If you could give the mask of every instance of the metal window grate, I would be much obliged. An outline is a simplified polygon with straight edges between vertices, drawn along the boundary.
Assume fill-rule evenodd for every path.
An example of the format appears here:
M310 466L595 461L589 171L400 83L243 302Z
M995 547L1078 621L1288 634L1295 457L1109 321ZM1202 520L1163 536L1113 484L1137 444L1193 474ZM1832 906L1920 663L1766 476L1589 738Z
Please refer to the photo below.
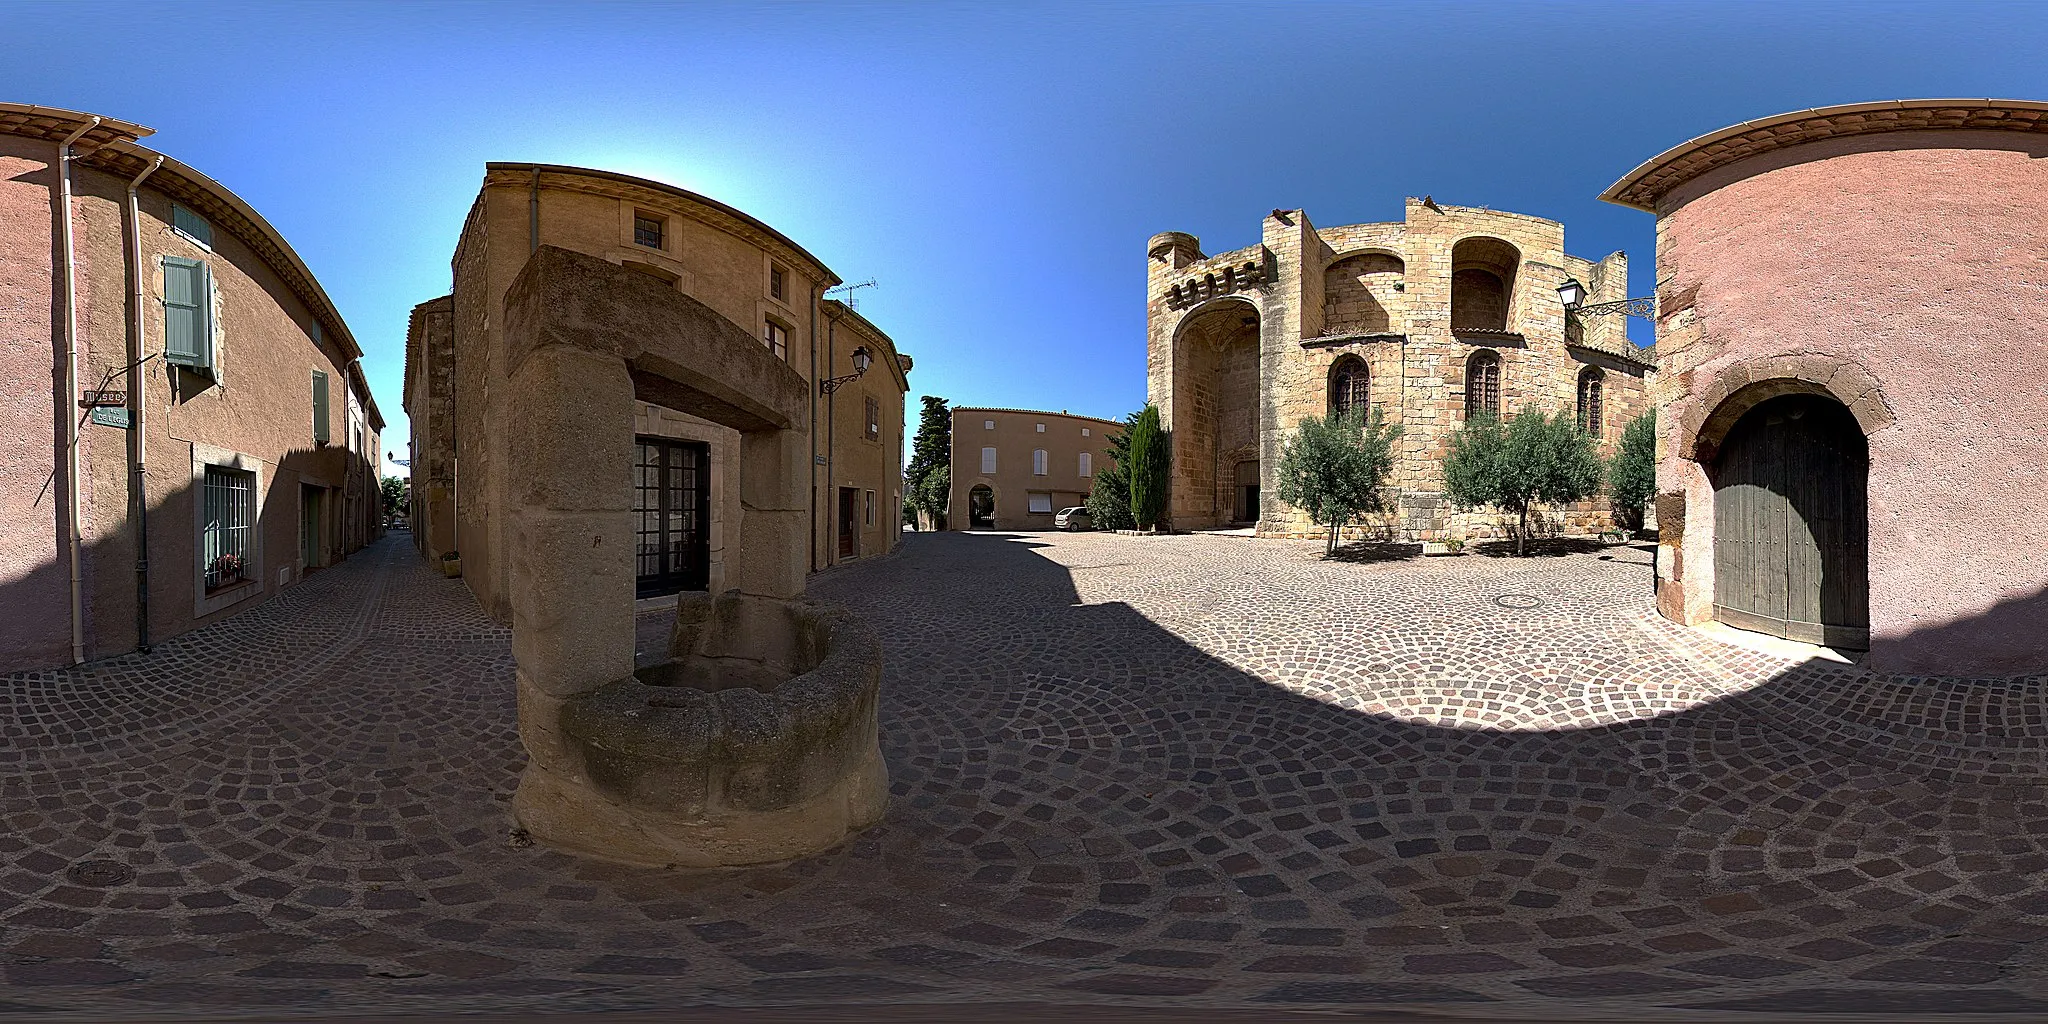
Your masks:
M204 470L203 491L205 521L201 568L209 592L252 578L251 554L255 515L255 478L254 473L208 465Z
M1497 355L1489 351L1483 351L1474 355L1468 365L1466 403L1466 416L1468 420L1481 415L1499 417L1500 361Z
M1579 383L1578 410L1579 428L1585 433L1597 439L1602 436L1604 375L1598 368L1590 368L1582 373Z
M1339 362L1331 376L1330 385L1330 413L1336 417L1342 417L1353 409L1366 410L1369 406L1369 373L1364 363L1354 357L1347 357Z

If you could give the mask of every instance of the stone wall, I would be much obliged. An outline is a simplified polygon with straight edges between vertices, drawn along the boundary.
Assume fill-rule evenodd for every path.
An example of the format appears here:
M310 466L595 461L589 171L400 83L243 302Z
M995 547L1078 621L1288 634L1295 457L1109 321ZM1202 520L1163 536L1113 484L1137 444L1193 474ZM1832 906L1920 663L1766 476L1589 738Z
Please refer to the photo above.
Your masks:
M1391 478L1397 512L1356 532L1383 532L1413 541L1497 535L1498 517L1484 510L1460 514L1441 499L1441 467L1451 435L1465 420L1466 369L1475 352L1491 352L1501 360L1501 414L1510 417L1528 409L1577 415L1579 372L1591 366L1606 372L1599 449L1610 455L1626 422L1645 411L1651 357L1628 342L1621 318L1599 318L1569 325L1554 289L1569 275L1587 285L1590 303L1626 298L1626 256L1618 252L1597 263L1564 254L1562 225L1539 218L1409 199L1404 222L1316 229L1302 211L1277 211L1263 222L1262 244L1209 258L1191 235L1165 232L1148 245L1148 392L1174 439L1170 511L1176 529L1210 529L1231 519L1231 465L1255 449L1261 472L1261 535L1312 535L1320 529L1276 499L1272 480L1282 446L1303 418L1328 412L1330 370L1340 358L1357 357L1368 366L1371 406L1404 430ZM1224 393L1215 357L1224 328L1256 315L1260 382L1255 394ZM1614 525L1602 498L1544 514L1544 528L1567 533L1603 533ZM1453 283L1460 270L1484 273L1492 295L1460 290L1467 316L1505 329L1452 329ZM1255 440L1228 444L1218 433L1247 416L1257 423ZM1248 265L1263 269L1256 276L1235 272Z

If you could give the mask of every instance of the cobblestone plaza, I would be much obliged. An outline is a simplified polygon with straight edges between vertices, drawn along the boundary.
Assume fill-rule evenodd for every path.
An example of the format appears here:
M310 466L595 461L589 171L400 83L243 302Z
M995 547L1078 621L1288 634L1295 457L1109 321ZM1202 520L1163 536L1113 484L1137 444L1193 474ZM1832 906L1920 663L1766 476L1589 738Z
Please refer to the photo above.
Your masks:
M1666 1011L2048 1014L2048 900L2034 886L2048 859L2041 678L1981 681L1882 677L1831 660L1793 661L1725 644L1654 614L1648 551L1622 545L1543 557L1320 561L1318 542L958 533L911 536L898 553L816 576L812 595L846 602L883 633L887 662L881 727L894 798L886 821L831 855L778 868L707 874L611 867L520 843L506 809L521 767L508 636L396 535L249 612L135 655L67 670L9 676L0 692L0 1012L249 1015L938 1003L1441 1009L1449 1014L1623 1016ZM658 612L642 619L647 644L665 633Z

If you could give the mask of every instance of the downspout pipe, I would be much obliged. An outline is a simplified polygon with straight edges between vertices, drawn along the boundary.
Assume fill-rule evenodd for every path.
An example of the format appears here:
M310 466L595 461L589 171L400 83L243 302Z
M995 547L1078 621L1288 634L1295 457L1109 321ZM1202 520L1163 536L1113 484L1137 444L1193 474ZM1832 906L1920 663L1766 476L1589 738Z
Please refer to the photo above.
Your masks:
M818 283L813 282L810 287L811 297L809 322L810 392L810 421L809 508L810 538L807 545L810 551L810 571L814 573L819 569L818 518L817 448L818 439L816 425L820 387L818 373L817 321L821 311Z
M103 121L94 115L89 122L66 137L58 146L60 197L57 213L59 232L61 288L65 349L60 399L67 464L65 489L67 545L71 584L71 642L74 665L85 662L84 598L81 551L82 543L79 438L80 422L75 413L79 392L77 301L72 213L72 145Z
M134 531L136 590L136 623L137 649L146 653L151 647L149 620L148 508L145 467L146 450L145 379L142 368L145 347L146 273L139 205L139 189L143 182L163 164L164 156L158 155L153 163L128 184L127 191L129 270L131 286L126 356L129 368L128 407L131 421L127 439L130 468L129 490Z

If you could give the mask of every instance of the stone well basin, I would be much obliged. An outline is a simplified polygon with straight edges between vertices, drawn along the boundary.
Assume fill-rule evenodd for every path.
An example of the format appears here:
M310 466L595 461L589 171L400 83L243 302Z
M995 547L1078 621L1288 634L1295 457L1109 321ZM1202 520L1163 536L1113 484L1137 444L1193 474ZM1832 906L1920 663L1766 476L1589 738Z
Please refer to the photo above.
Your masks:
M573 779L550 776L543 790L520 794L521 819L550 845L635 863L706 867L772 863L824 852L881 818L887 799L886 773L878 746L877 715L882 658L878 637L844 609L816 602L776 600L730 592L720 596L685 594L679 601L667 661L562 703L557 728L581 769Z

